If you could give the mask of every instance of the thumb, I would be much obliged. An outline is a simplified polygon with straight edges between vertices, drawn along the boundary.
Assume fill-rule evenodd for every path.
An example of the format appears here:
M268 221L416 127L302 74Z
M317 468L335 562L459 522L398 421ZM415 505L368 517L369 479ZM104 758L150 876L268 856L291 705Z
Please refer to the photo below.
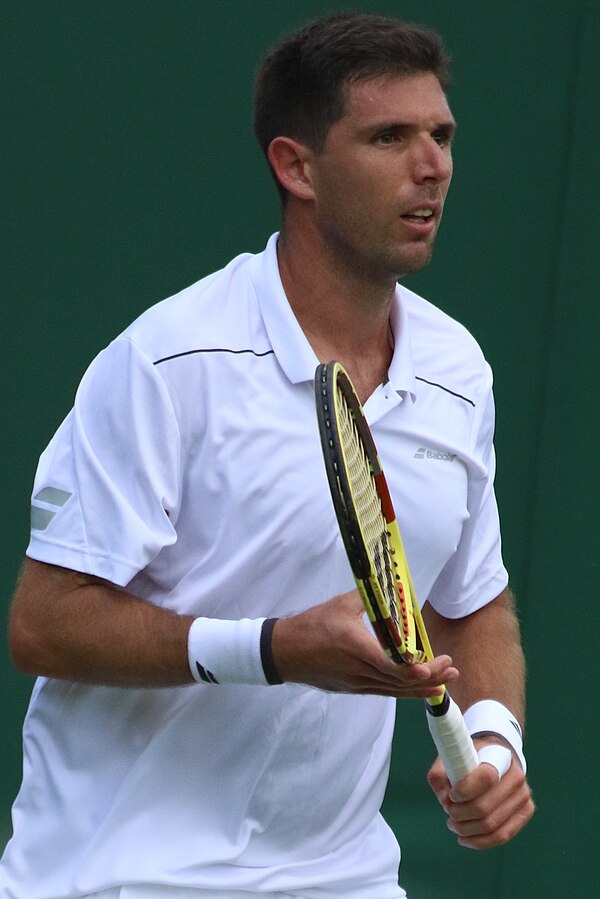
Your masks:
M427 779L431 788L440 802L445 801L448 797L451 786L449 781L443 764L440 758L437 758L427 774Z

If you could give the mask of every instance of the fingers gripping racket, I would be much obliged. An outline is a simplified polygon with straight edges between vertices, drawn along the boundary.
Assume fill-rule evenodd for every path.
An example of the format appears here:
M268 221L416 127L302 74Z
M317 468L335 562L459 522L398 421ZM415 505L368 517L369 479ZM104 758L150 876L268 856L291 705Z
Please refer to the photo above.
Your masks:
M386 652L395 662L410 664L433 659L433 654L415 594L391 499L373 439L356 393L344 368L336 361L317 367L315 378L315 396L322 447L329 484L340 531L354 577L376 635ZM444 694L426 699L427 718L430 731L451 783L455 783L479 765L479 759L458 707L444 688Z

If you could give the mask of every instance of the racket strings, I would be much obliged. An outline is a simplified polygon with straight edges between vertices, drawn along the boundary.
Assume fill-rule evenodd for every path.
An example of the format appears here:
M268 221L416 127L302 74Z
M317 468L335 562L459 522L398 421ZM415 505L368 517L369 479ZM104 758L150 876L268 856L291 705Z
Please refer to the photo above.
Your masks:
M346 403L343 400L340 404L340 436L343 445L350 485L360 524L362 534L374 564L376 575L389 606L390 615L397 626L402 625L398 618L397 593L397 584L393 556L388 537L386 521L381 508L381 502L374 483L370 463L366 455L362 440L353 417Z

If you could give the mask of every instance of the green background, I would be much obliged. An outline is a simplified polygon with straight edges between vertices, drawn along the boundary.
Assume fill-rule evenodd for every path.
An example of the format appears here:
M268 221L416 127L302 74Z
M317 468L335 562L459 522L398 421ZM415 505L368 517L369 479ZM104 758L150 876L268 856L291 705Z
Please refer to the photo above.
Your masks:
M456 174L433 264L408 284L464 322L477 336L496 372L498 492L502 515L505 557L519 601L529 669L529 703L526 745L538 813L526 830L509 846L482 854L458 849L423 778L432 756L419 703L401 703L386 812L404 847L402 881L413 899L478 899L580 896L596 891L597 798L592 701L599 617L597 596L599 512L596 341L599 333L598 218L600 4L591 0L361 2L360 10L397 14L441 31L455 60L451 104L460 126L455 151ZM6 608L27 541L29 496L37 457L71 405L78 379L93 356L140 311L219 267L240 251L259 251L278 224L278 202L251 131L251 85L258 58L281 34L315 16L353 6L334 2L173 2L118 0L35 2L4 2L0 53L4 164L2 291L3 409L2 450L4 529L1 589ZM32 681L13 671L5 649L0 656L4 692L0 778L0 829L9 834L9 808L20 778L20 728ZM404 741L409 726L419 734Z

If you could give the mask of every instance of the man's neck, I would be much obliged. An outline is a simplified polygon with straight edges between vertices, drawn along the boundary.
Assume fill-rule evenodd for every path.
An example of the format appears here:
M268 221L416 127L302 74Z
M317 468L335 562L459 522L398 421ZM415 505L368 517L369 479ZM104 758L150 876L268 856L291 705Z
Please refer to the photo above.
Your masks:
M380 383L385 383L393 352L389 318L396 283L378 284L361 277L339 261L328 251L319 235L309 229L283 230L277 248L279 269L284 289L293 312L321 363L336 359L346 368L362 401L366 399Z

